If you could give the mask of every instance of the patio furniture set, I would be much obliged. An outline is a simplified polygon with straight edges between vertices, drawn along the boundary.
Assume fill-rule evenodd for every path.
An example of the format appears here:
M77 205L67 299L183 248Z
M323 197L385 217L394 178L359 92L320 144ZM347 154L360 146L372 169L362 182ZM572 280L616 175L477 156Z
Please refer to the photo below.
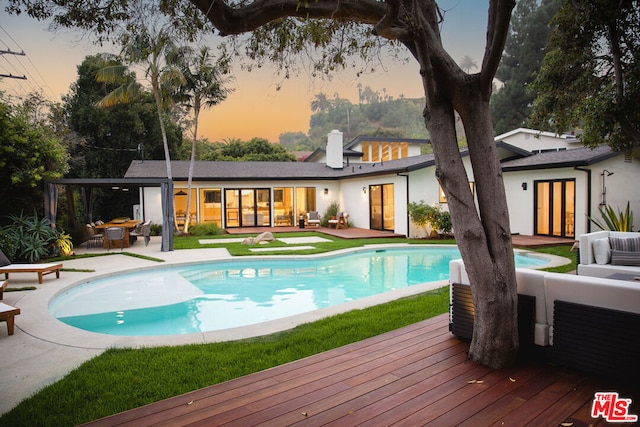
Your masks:
M518 314L521 350L536 357L542 357L558 364L601 376L627 381L640 381L640 370L637 365L640 358L640 262L633 264L640 255L640 233L597 232L584 235L580 238L580 261L591 261L585 266L579 265L577 275L516 268L516 277L519 306ZM450 331L459 338L471 339L473 331L474 311L469 279L461 259L450 262ZM622 242L628 253L621 258L634 265L611 264L595 264L594 247L593 242L603 236L612 236L611 247L622 247L613 239L629 239Z
M58 279L60 276L60 270L64 264L60 263L26 264L12 264L4 254L0 250L0 273L4 274L5 280L0 283L0 300L3 300L4 292L8 285L10 274L17 273L36 273L38 277L38 283L42 284L44 275L55 273ZM20 314L20 309L0 301L0 322L3 321L7 323L8 336L14 334L14 324L15 316Z
M144 237L145 241L145 246L147 246L150 240L150 227L151 221L142 222L138 220L132 220L128 218L120 218L114 219L106 223L100 221L86 225L87 233L87 248L95 246L101 246L105 249L110 249L116 247L120 247L120 249L127 248L137 241L137 237Z

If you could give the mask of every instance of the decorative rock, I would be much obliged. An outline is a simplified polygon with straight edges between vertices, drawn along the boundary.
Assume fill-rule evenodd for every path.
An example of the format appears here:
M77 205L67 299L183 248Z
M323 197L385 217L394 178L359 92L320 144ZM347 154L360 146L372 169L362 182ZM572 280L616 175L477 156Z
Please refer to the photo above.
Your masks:
M263 232L256 237L256 240L260 242L270 242L275 240L272 233L270 232Z

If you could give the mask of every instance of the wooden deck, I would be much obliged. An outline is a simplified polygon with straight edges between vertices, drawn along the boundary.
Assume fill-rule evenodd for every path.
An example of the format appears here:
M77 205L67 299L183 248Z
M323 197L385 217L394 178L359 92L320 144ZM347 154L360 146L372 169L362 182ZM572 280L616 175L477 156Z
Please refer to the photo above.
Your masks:
M595 391L617 391L621 397L632 399L630 414L640 414L640 391L556 367L547 363L528 361L513 369L498 371L467 361L468 343L458 340L448 330L448 315L442 315L413 325L294 362L145 406L93 422L97 426L132 425L254 426L319 425L353 426L358 425L381 426L395 425L414 426L422 425L445 426L547 426L570 425L574 427L606 424L601 418L595 419L589 415Z

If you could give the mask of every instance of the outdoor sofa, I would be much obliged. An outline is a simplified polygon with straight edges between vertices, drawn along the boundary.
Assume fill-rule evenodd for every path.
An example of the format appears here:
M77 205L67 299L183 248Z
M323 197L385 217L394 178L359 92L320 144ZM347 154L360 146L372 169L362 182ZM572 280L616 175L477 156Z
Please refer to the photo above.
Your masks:
M578 275L608 278L612 276L616 277L631 276L635 275L640 277L640 233L634 232L599 231L581 235L579 245L579 263L577 267Z
M521 351L534 357L542 357L560 365L597 375L627 381L640 381L640 370L637 365L640 358L640 282L618 280L569 274L544 272L530 269L516 269L516 279L519 298L519 326ZM450 262L450 330L461 339L471 339L474 319L473 303L470 297L469 279L461 259ZM464 296L464 291L469 291L469 296Z

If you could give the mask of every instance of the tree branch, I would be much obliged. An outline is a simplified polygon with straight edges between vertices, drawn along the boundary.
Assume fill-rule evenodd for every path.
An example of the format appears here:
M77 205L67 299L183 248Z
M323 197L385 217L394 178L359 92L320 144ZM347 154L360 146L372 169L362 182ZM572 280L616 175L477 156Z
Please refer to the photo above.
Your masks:
M491 0L489 6L489 12L487 29L487 41L482 65L480 73L480 83L484 90L490 90L492 82L501 59L509 29L509 22L513 8L515 7L515 0Z
M404 27L393 26L398 22L400 11L401 1L397 0L388 0L385 15L376 24L373 29L373 34L389 39L396 40L409 40L411 36L411 31Z
M321 19L323 18L336 20L345 19L358 23L374 25L383 19L387 11L387 6L382 2L367 0L358 1L352 0L331 1L321 0L303 3L298 0L257 0L245 6L229 6L225 0L190 0L194 5L200 9L220 32L222 36L239 34L252 31L272 21L286 17L311 18Z

